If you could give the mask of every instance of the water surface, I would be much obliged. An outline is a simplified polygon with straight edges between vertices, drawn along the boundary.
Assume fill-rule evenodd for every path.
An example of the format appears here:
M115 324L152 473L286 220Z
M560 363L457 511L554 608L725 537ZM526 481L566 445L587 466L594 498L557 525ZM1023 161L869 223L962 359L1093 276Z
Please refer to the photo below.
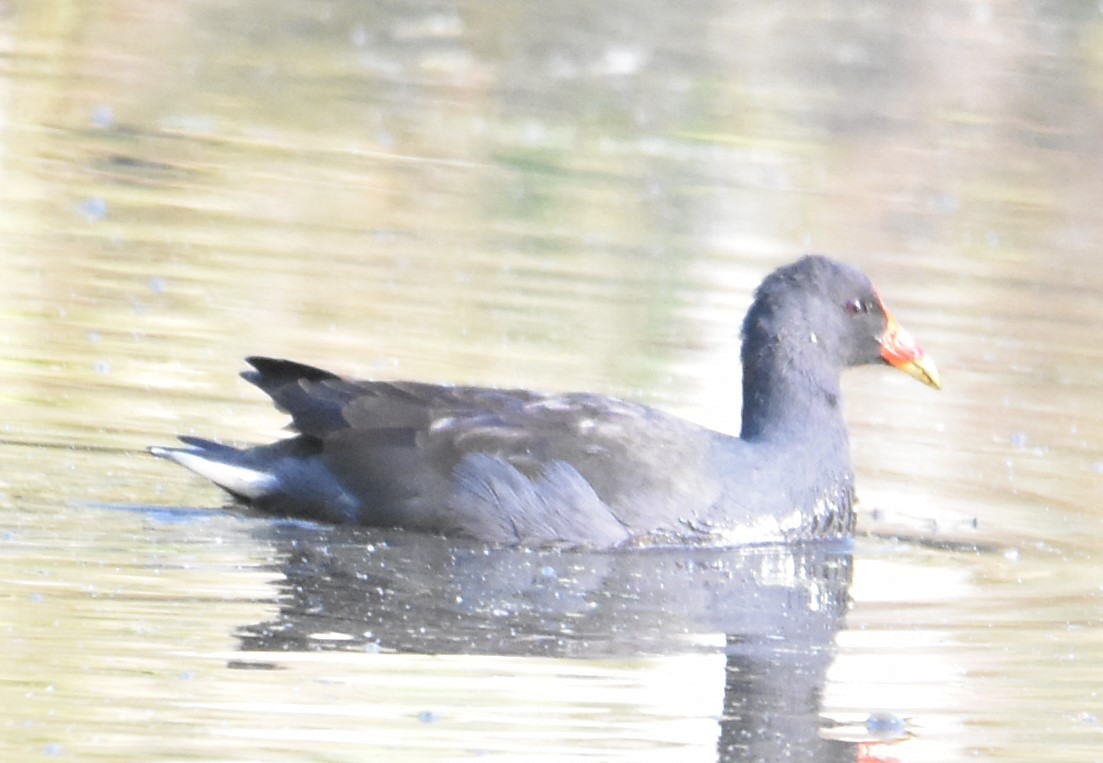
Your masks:
M1097 761L1103 748L1103 575L1099 486L1102 475L1103 180L1102 15L1096 6L919 2L903 7L600 3L144 3L9 2L0 20L0 368L0 627L7 645L0 660L0 758L15 760L362 760L367 750L391 759L500 758ZM285 355L359 376L604 392L646 402L728 432L739 429L738 325L761 276L806 251L823 251L859 265L938 362L946 387L938 394L886 369L859 369L844 381L863 515L852 547L594 554L488 549L399 534L279 524L224 508L219 491L143 451L183 433L248 443L277 436L286 420L236 375L246 354ZM881 711L907 724L882 745L865 720Z

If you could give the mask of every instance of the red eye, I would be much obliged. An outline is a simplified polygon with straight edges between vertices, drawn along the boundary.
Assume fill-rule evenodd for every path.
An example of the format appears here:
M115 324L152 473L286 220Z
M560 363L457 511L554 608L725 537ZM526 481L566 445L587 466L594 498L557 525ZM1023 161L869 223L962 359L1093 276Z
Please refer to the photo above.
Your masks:
M872 305L870 301L856 298L846 303L846 309L849 314L853 316L869 313L872 309Z

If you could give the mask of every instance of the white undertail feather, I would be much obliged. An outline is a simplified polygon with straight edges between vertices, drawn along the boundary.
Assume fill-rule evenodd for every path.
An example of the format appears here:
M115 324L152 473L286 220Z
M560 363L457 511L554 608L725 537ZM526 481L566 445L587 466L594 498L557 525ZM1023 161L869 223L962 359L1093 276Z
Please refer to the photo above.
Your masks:
M166 448L150 448L151 453L157 456L167 458L208 479L229 492L250 499L258 499L279 489L279 480L275 475L246 467L214 460L196 451Z

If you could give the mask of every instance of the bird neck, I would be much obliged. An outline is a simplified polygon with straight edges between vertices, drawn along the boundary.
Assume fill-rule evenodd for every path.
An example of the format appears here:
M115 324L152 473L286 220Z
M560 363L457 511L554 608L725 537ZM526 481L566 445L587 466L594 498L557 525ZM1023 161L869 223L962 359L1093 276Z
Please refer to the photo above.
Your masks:
M780 440L818 442L832 448L846 445L846 429L842 413L838 369L827 363L822 354L807 345L798 345L787 352L780 351L778 342L758 344L748 342L744 354L742 421L741 438L750 441Z

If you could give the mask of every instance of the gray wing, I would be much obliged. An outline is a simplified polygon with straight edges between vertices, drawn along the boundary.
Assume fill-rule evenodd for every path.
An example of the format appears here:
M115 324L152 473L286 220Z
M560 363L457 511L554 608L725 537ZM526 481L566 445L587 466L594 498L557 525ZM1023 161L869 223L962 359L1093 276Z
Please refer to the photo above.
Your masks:
M242 375L270 395L278 407L291 415L294 429L319 443L323 463L348 493L360 500L363 523L410 527L509 542L578 542L609 546L640 533L682 531L717 501L722 486L703 465L711 456L714 432L646 407L592 394L545 395L526 391L442 386L404 382L349 381L325 371L284 360L249 358L256 371Z

